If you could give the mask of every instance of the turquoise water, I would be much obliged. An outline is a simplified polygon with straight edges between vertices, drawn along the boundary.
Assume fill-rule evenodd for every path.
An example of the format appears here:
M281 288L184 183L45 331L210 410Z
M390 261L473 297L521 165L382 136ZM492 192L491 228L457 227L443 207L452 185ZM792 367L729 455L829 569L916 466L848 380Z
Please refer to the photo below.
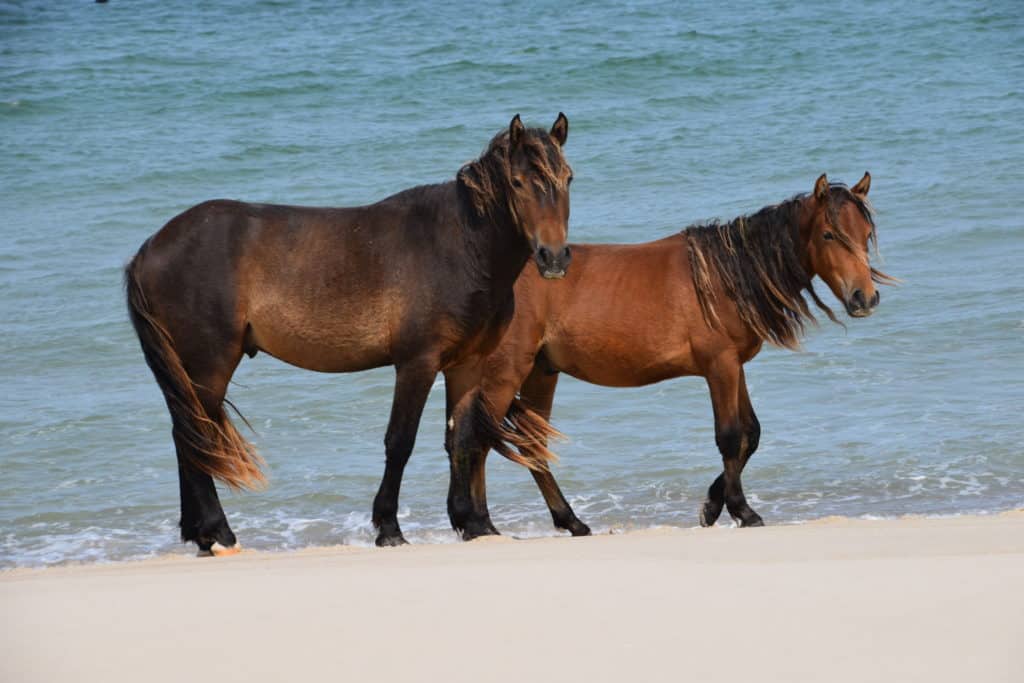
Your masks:
M193 552L177 541L177 479L166 410L127 321L119 274L141 242L177 212L209 197L330 205L364 204L414 184L447 180L519 111L530 124L549 126L561 109L572 123L566 152L575 170L571 232L574 241L633 242L658 238L702 218L731 217L810 189L820 172L852 184L870 169L884 269L906 281L885 291L875 317L812 330L801 353L768 349L746 367L752 396L763 427L762 442L743 479L752 505L772 524L832 515L879 516L997 511L1024 506L1024 343L1024 91L1024 10L1019 3L858 3L840 11L820 3L767 3L739 8L670 2L594 3L572 12L561 3L429 3L228 2L192 4L114 1L107 3L0 2L0 320L0 567ZM332 376L299 371L262 355L244 362L229 395L253 424L273 482L263 494L222 495L229 518L244 546L269 549L373 541L368 512L383 468L383 439L391 396L392 370ZM601 389L566 378L560 384L553 421L570 437L555 473L581 518L599 531L660 525L693 526L706 488L720 470L706 388L698 377L630 390ZM454 541L446 519L447 464L442 447L443 399L440 381L431 396L403 488L400 519L412 542ZM524 470L495 457L488 462L492 516L503 532L524 536L554 534L542 500Z

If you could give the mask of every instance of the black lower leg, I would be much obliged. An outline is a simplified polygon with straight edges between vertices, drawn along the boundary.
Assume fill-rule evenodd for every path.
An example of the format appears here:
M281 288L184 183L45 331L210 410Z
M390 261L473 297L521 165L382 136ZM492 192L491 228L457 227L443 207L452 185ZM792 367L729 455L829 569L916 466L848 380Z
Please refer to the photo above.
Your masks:
M700 526L707 527L714 525L719 517L725 505L725 490L724 471L715 480L708 490L706 499L700 513Z
M739 472L735 477L735 483L728 481L729 477L727 475L726 494L726 506L730 515L740 527L756 527L764 525L762 519L749 505L742 490L741 484L739 480Z
M374 501L372 522L378 530L376 545L382 547L403 545L407 543L403 536L397 519L398 503L398 496L402 477L408 456L401 460L388 452L384 476L378 492Z
M701 512L701 524L708 527L716 521L722 510L723 504L740 526L759 526L763 524L760 517L750 508L744 496L740 478L744 465L757 447L760 434L759 424L751 406L745 382L742 365L735 356L724 354L713 365L707 376L715 418L715 439L724 464L724 471L709 488L708 496Z
M491 520L487 503L485 466L488 453L487 449L482 449L475 453L470 462L470 486L472 513L464 528L463 539L468 540L481 536L500 535Z
M488 449L476 432L474 411L486 409L471 395L457 407L446 436L446 446L449 456L451 474L448 498L448 512L452 527L466 540L499 533L491 521L487 505L484 467Z
M744 428L745 438L744 447L741 454L739 470L736 479L738 483L742 472L758 447L761 432L759 422L749 403L749 399L744 390L743 397L745 401L746 417ZM741 500L734 515L731 507L729 512L737 521L741 527L757 527L764 526L762 518L750 508L741 490L740 494Z
M725 469L720 478L723 484L722 490L725 504L731 517L742 527L764 526L760 516L750 508L743 491L741 480L742 470L757 446L760 431L755 417L749 424L732 426L716 431L716 439L723 457ZM709 491L709 500L713 492Z
M547 504L555 527L569 532L574 536L584 536L592 534L590 528L578 518L561 491L556 481L550 471L543 471L531 470L531 473Z
M479 530L480 525L474 522L474 508L470 488L471 465L469 461L472 456L462 447L449 449L450 477L450 482L447 500L447 507L449 518L452 528L464 538L468 540L467 535L470 531L475 532Z
M428 363L398 368L397 373L394 399L385 442L386 462L384 476L374 501L372 521L378 532L376 546L395 546L406 544L397 520L398 500L404 469L414 447L416 434L424 405L437 370Z
M196 469L185 460L182 449L187 448L176 435L175 439L179 455L179 482L181 507L180 528L183 542L195 542L201 551L209 551L214 544L218 543L225 548L236 546L237 540L229 526L219 500L215 485L211 476Z
M490 512L487 508L487 477L486 473L487 455L487 450L483 449L470 461L469 478L469 488L473 506L473 514L470 524L466 528L466 540L473 539L479 536L499 536L498 530L490 520Z

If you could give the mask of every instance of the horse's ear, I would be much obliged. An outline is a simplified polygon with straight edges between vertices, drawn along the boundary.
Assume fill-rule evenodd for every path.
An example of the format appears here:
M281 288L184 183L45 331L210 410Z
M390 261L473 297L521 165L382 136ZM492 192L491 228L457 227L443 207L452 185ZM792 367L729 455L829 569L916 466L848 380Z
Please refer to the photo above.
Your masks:
M510 122L509 133L510 145L513 149L517 147L521 140L524 132L524 127L519 114L516 114Z
M550 131L551 137L557 142L560 147L564 145L567 139L569 124L568 120L564 113L560 112Z
M814 197L820 201L825 201L828 199L830 186L827 178L827 174L823 173L816 181L814 189Z
M863 197L867 195L870 188L871 178L870 173L866 171L861 180L851 188L851 192L856 195Z

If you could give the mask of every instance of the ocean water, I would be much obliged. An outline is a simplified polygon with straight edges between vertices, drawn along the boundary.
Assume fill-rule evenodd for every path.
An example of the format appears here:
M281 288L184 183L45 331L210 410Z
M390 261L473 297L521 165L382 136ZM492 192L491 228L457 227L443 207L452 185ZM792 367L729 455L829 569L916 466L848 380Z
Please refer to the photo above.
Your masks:
M771 524L828 516L953 515L1024 507L1024 232L1024 6L1017 2L857 3L841 10L821 3L591 3L574 10L556 2L444 3L227 2L191 4L114 0L104 5L78 2L0 2L0 567L29 566L195 552L179 542L176 468L165 407L127 321L120 272L142 241L176 213L209 197L337 206L370 202L411 185L447 180L519 111L529 124L549 126L562 110L571 121L567 154L575 170L571 235L576 242L636 242L658 238L703 218L729 218L809 189L820 172L851 184L871 170L883 267L905 283L885 290L875 317L812 329L801 352L767 349L746 368L764 436L743 478L751 503ZM303 372L262 355L243 362L229 395L257 429L252 437L268 460L271 487L258 494L221 493L225 509L244 546L267 549L372 542L369 509L380 477L393 374L388 368L347 376ZM641 389L605 389L562 378L553 422L568 435L555 473L580 517L599 532L659 525L693 526L706 488L720 470L706 386L701 378L685 378ZM443 400L440 380L429 401L403 487L400 522L412 542L455 542L446 517L447 464L442 446ZM522 536L555 534L541 498L523 469L492 456L488 466L493 521L506 533Z

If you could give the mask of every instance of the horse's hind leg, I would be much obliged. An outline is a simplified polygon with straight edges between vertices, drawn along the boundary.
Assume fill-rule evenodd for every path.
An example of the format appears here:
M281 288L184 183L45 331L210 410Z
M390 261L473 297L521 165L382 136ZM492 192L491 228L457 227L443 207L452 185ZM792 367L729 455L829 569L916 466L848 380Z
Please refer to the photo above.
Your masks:
M258 457L223 412L223 404L228 382L242 355L243 325L236 312L239 308L233 289L215 286L216 278L208 281L187 276L164 257L147 263L148 246L144 246L125 270L125 285L129 314L147 362L163 394L173 423L172 433L177 453L181 502L181 530L183 541L197 543L201 550L220 551L236 547L236 539L227 524L213 482L212 476L240 487L261 483Z
M198 469L191 463L196 459L180 425L176 425L172 431L177 452L181 507L180 527L183 541L196 543L200 551L220 555L232 554L239 549L236 537L229 526L211 475ZM209 419L219 423L223 418L224 401L229 381L241 357L240 350L236 356L219 359L220 362L204 362L205 369L200 373L193 370L189 373L195 384L198 397Z
M531 470L530 471L549 509L555 527L568 531L574 536L583 536L590 535L591 531L587 525L580 521L565 498L550 470ZM543 367L535 366L520 390L521 400L546 420L550 419L559 374L546 371Z
M209 552L216 555L233 553L238 547L236 537L229 527L217 494L212 477L188 464L184 453L189 447L175 429L174 440L178 454L181 509L180 525L183 542L195 542L202 552Z
M707 499L701 511L700 520L703 526L714 525L724 506L741 527L762 526L763 522L760 516L749 507L742 489L741 474L745 465L757 447L760 435L760 426L752 408L746 388L742 365L736 359L728 359L716 364L707 376L715 417L716 443L723 458L724 470L710 487Z

